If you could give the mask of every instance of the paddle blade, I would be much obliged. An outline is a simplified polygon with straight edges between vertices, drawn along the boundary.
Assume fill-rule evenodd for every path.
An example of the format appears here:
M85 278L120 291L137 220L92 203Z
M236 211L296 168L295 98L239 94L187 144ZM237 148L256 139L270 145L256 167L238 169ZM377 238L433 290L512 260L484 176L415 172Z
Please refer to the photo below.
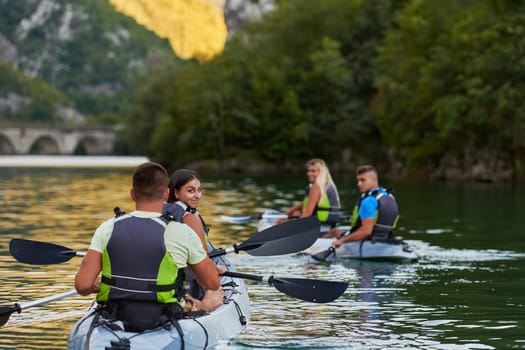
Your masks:
M311 256L314 260L322 262L326 262L327 260L332 258L335 257L335 249L334 247L330 247L330 248L324 251L314 254Z
M220 219L227 222L232 224L236 224L240 225L249 223L250 222L255 220L260 219L261 215L244 216L234 217L232 216L220 215Z
M275 288L284 293L295 298L316 303L325 303L330 302L336 299L344 293L348 286L348 283L344 282L330 281L317 280L294 278L273 278L271 281Z
M16 311L19 312L21 311L19 307L15 304L15 306L5 307L0 307L0 327L1 327L6 324L9 319L11 314Z
M259 232L238 246L238 250L245 250L249 254L255 256L267 256L289 254L301 251L311 246L320 235L320 221L315 217L308 217L286 222L271 227Z
M10 241L9 249L12 256L17 260L24 263L38 265L53 264L65 262L69 260L76 255L74 251L72 251L65 247L51 243L41 242L23 239L17 239L15 238Z

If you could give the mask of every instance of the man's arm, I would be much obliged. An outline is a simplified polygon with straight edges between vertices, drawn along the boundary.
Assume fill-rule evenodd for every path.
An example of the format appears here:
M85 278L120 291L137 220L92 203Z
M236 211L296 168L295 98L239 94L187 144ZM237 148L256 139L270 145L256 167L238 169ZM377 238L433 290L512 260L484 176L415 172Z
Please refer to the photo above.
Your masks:
M98 292L100 284L98 277L102 267L102 254L94 250L89 249L86 255L83 259L79 269L75 277L75 287L78 293L84 296L89 294Z
M207 257L200 262L196 264L192 264L190 265L202 287L206 289L217 290L220 286L219 277L214 263Z
M186 224L196 232L200 239L204 249L206 253L207 251L207 245L206 241L204 228L201 220L197 215L193 214L188 214L183 217L184 224L185 223Z
M208 312L212 311L222 304L224 296L224 292L221 286L216 266L207 256L204 260L196 264L190 265L194 272L199 283L206 289L204 297L201 301L195 301L197 308Z
M362 219L360 228L355 231L349 235L343 237L332 242L332 246L336 248L340 247L344 243L352 241L357 241L365 239L369 237L372 233L374 226L375 222L375 218L368 218L366 219Z

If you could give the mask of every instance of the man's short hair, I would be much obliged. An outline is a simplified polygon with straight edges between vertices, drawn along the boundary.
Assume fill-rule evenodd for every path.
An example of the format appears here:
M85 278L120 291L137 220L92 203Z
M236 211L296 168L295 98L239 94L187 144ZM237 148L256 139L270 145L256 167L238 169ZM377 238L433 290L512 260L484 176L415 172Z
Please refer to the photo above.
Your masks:
M364 173L373 172L377 177L377 170L374 166L370 165L362 165L358 167L356 171L356 175L359 175Z
M165 168L161 164L153 162L147 162L138 166L133 173L132 180L132 186L137 200L145 200L149 201L162 199L164 195L165 191L168 186L168 174Z

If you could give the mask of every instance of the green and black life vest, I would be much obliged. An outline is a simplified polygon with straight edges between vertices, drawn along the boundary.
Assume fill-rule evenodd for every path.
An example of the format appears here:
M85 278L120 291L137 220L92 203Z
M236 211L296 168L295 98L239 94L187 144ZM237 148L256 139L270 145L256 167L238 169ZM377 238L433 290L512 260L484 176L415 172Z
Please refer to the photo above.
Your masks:
M328 184L326 190L326 195L317 205L314 211L313 215L316 215L321 223L327 223L333 226L335 226L338 222L340 214L340 206L339 199L336 188L332 184ZM311 186L310 184L305 191L305 197L304 197L302 210L304 211L308 205L309 199L309 194Z
M185 268L178 268L166 248L164 241L165 230L169 221L163 217L147 218L135 217L127 214L116 217L113 232L103 253L102 274L100 289L97 295L97 302L126 300L157 302L161 304L178 303L185 295L184 282Z

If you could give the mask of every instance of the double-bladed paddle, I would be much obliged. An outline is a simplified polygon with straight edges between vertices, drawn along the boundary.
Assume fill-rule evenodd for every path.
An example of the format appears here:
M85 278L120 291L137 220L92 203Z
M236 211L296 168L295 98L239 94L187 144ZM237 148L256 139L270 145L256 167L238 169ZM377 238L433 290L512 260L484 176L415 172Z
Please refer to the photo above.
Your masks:
M70 291L43 298L30 302L23 304L15 303L14 306L8 306L0 307L0 328L8 321L11 314L15 312L19 313L23 310L32 307L44 304L49 302L58 300L66 298L77 294L77 290L70 290Z
M245 251L249 254L255 256L271 256L295 253L303 250L311 246L320 235L320 221L315 217L307 217L283 223L279 225L273 226L258 232L247 240L243 242L226 249L223 248L210 252L209 256L214 257L233 252Z
M261 276L237 272L227 271L222 275L232 277L255 280L258 281L267 282L283 293L295 298L316 303L325 303L330 302L336 299L344 293L348 286L348 282L328 281L311 279L297 278L288 278L269 276Z
M294 253L305 249L311 246L315 241L319 235L320 229L320 224L317 218L313 217L309 217L288 222L268 228L255 234L247 240L243 242L235 244L227 249L223 248L212 251L208 256L215 257L227 254L233 252L238 253L245 250L249 255L260 256L268 256L288 254ZM15 238L10 241L9 249L13 257L20 262L37 265L54 264L65 262L76 256L84 256L86 252L79 252L57 244Z
M255 214L257 215L241 216L232 216L220 215L220 219L227 222L234 224L238 224L239 225L248 223L256 220L267 219L295 219L299 216L295 216L283 214Z
M282 214L264 214L260 214L244 216L232 216L220 215L220 220L233 224L240 225L249 223L256 220L267 219L296 219L300 217L298 216ZM340 215L339 221L346 221L351 219L351 215Z

